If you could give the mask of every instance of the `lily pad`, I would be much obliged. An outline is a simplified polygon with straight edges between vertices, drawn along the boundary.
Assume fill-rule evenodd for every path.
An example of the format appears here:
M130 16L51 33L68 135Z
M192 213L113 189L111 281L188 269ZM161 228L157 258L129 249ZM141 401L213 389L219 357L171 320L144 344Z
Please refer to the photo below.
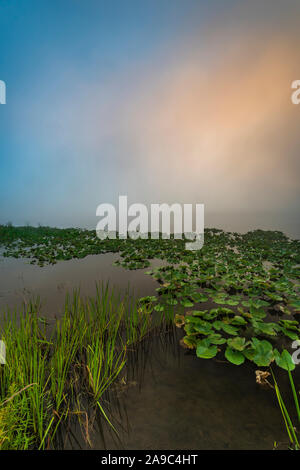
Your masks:
M210 359L216 356L218 349L216 345L211 345L209 339L204 339L197 342L196 353L197 357L204 359Z
M281 354L279 353L277 349L274 349L274 354L275 360L277 365L285 370L287 370L291 371L295 369L295 365L290 354L287 350L284 349Z
M226 349L225 354L226 359L230 362L236 365L241 365L243 362L244 364L245 359L244 355L240 352L236 350L235 350L228 346Z

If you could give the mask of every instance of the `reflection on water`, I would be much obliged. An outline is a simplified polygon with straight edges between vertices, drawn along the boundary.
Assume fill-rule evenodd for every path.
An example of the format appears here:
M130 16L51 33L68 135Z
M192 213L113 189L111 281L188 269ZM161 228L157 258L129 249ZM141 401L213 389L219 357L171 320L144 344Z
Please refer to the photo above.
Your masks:
M121 375L114 399L114 421L119 431L119 440L114 437L105 424L90 434L96 449L204 449L272 449L274 441L287 443L287 439L279 408L273 390L260 388L255 381L255 366L249 363L239 367L217 360L198 360L194 354L188 354L179 345L181 330L175 329L168 334L155 337L144 344L137 357L132 353L132 362ZM151 277L144 275L143 270L131 271L111 265L118 256L111 254L91 256L81 260L62 261L55 265L41 268L29 264L26 260L0 258L0 307L14 306L28 300L32 295L41 295L43 314L50 317L61 312L66 292L80 286L82 295L93 295L95 291L95 281L106 280L121 290L131 286L137 295L153 295L157 284ZM278 369L277 373L288 409L293 410L286 374ZM78 428L63 444L68 448L87 447ZM294 374L296 384L300 383L298 368Z
M43 314L52 317L62 312L66 293L78 287L83 295L91 296L95 295L95 283L101 281L108 281L120 291L124 291L129 287L134 290L135 294L140 296L153 295L153 291L157 286L156 282L149 276L143 275L146 270L130 271L118 266L113 266L113 262L118 259L118 255L109 253L100 255L92 255L80 260L60 261L52 267L48 265L42 268L30 264L28 260L0 257L0 309L4 309L7 305L11 308L26 302L33 296L41 296ZM160 266L164 263L159 260L153 260L152 266Z

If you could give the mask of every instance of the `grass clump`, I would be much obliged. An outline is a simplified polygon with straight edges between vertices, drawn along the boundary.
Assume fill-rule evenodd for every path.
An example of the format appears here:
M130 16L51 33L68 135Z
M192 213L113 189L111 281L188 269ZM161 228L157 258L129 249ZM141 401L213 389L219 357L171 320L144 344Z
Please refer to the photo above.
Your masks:
M64 314L50 326L40 317L40 306L38 302L32 303L22 312L6 312L0 323L1 338L6 346L6 363L0 366L0 449L36 449L55 448L57 431L71 415L87 416L89 408L94 408L115 429L106 412L104 397L126 365L128 347L134 348L148 335L163 324L163 315L150 319L153 308L149 304L145 312L139 302L132 299L129 294L121 298L107 285L98 285L95 298L83 299L78 291L66 298Z

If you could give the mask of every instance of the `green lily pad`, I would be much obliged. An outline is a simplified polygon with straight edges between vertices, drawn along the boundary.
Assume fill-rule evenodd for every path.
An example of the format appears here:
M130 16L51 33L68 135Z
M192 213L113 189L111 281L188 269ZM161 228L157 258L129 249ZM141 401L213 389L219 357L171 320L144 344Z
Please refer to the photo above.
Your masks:
M233 338L229 338L227 341L228 346L232 349L240 351L243 351L247 345L246 339L243 337L237 337Z
M182 306L185 307L193 307L194 304L192 304L194 303L188 300L182 300L181 303Z
M273 360L274 359L273 350L272 344L270 343L266 340L258 340L257 338L253 338L252 341L252 346L254 350L253 359L252 357L253 363L254 361L257 366L269 366L270 364Z
M241 365L245 360L245 359L244 355L240 352L236 350L234 350L230 347L229 346L226 348L225 355L226 359L230 362L236 365Z
M220 345L226 343L226 338L222 337L222 335L221 334L213 333L208 336L209 342L216 345Z
M231 322L232 325L237 326L242 326L247 324L247 322L242 316L236 315L235 315Z
M290 354L287 350L284 349L281 354L279 353L277 349L274 350L274 354L275 360L277 365L285 370L287 370L291 371L295 369L295 365Z
M211 345L210 341L208 339L204 339L197 342L196 353L197 357L205 359L209 359L215 357L218 351L218 350L216 345Z
M264 334L272 336L276 336L277 335L277 331L280 330L280 326L274 323L267 323L260 321L254 321L256 320L252 321L252 324L256 332L258 331Z

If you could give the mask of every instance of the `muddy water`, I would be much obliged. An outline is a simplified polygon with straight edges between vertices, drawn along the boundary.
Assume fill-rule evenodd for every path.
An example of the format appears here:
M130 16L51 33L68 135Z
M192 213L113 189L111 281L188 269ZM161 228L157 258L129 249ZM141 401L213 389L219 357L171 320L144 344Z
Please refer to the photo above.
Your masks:
M269 388L263 389L255 383L255 366L249 363L239 367L217 360L200 360L178 346L182 330L175 329L167 335L162 334L152 339L134 362L135 373L122 373L121 381L116 387L112 417L119 430L118 441L103 423L103 429L90 433L95 449L215 449L272 449L274 441L286 448L287 438L274 391ZM29 300L32 295L39 295L42 301L43 313L50 317L61 312L65 294L80 286L82 295L92 295L95 291L95 281L108 281L122 291L130 285L137 295L152 295L157 286L156 282L141 271L130 271L111 265L118 256L108 254L97 256L90 256L82 260L63 261L55 265L42 268L31 265L25 260L20 260L0 258L0 307L12 307ZM293 410L286 374L282 371L276 371L289 411ZM74 439L65 440L65 448L87 448L77 428ZM300 384L299 370L294 373L296 385Z

